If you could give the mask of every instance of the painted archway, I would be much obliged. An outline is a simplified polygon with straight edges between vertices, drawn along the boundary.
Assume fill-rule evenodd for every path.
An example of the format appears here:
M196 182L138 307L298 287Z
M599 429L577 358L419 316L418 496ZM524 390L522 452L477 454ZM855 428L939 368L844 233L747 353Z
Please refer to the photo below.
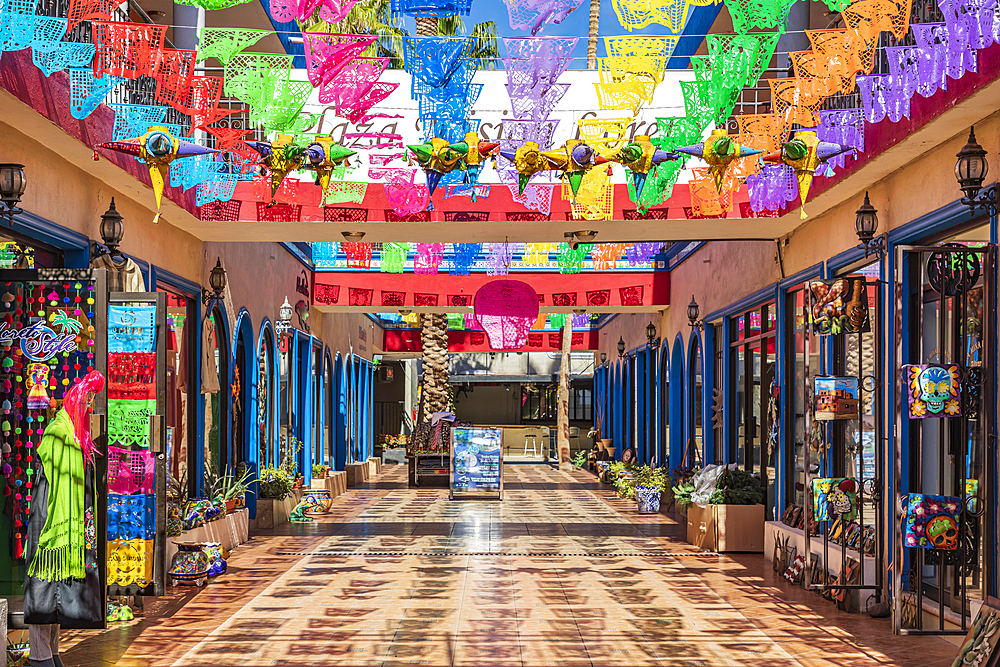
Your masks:
M662 341L659 350L659 354L657 378L657 462L662 466L667 464L669 452L670 411L670 348L667 341Z
M669 463L672 468L681 467L684 447L685 416L684 407L685 398L684 383L685 356L683 338L679 333L674 341L669 370L669 403L670 413L669 417L672 427L669 431Z
M335 462L334 466L336 470L342 471L346 469L347 457L347 433L346 435L348 409L347 378L344 360L338 350L334 359L334 373L335 381L334 394L335 398L334 405L334 429L333 438L334 442Z
M687 355L686 392L687 398L685 405L687 411L685 435L685 443L690 445L687 459L683 465L693 466L698 458L703 460L704 405L703 387L704 383L704 357L701 339L696 330L692 330L692 334L689 338Z

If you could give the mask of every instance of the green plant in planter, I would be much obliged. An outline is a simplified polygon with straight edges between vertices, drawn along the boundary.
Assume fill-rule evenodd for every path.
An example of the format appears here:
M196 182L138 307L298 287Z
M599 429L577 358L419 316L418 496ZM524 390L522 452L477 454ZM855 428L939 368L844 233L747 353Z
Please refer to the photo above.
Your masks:
M608 478L616 490L619 497L631 500L635 500L635 477L632 464L621 462L614 462L609 467Z
M572 463L576 469L580 469L586 464L587 458L587 452L582 450L577 453L576 457L573 458Z
M717 482L716 489L712 494L709 500L709 504L724 505L749 505L764 504L764 490L760 479L748 471L740 469L732 470L727 469L720 474Z
M292 489L293 479L285 469L281 468L272 468L268 467L261 471L259 482L260 497L265 498L269 498L281 500L288 496Z
M314 464L312 467L312 473L313 477L321 478L325 476L329 471L330 467L324 464Z
M634 469L635 478L634 483L634 488L646 488L661 492L667 491L669 480L666 468L659 467L653 468L648 465L643 465Z
M223 478L221 484L221 492L224 500L229 501L245 494L249 489L250 485L257 481L254 477L251 469L244 463L239 463L234 474L226 474Z

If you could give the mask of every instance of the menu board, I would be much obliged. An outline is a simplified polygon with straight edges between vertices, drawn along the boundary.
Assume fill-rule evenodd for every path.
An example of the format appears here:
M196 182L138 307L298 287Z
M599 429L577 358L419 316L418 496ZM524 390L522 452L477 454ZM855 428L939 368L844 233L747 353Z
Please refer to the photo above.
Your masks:
M451 454L450 497L463 496L494 496L502 500L503 493L502 428L452 428L451 433Z

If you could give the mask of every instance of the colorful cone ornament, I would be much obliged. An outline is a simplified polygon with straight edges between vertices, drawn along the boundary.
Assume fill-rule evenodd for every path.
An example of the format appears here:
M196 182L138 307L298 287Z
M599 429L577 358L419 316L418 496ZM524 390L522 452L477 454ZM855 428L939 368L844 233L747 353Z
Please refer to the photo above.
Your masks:
M831 158L855 149L851 147L819 140L814 131L798 131L791 140L783 144L779 152L765 156L764 160L769 163L786 164L794 169L797 179L801 205L800 210L800 220L808 217L804 209L804 204L807 198L813 176L817 168Z
M468 146L468 151L465 157L466 172L464 182L470 185L472 189L471 196L471 201L476 202L476 186L478 182L482 165L486 158L498 148L499 144L495 142L480 142L477 132L470 132L465 134L465 139L464 143Z
M512 162L518 174L518 194L523 195L525 188L532 177L539 172L550 168L542 156L538 143L531 141L527 141L514 152L506 151L500 151L501 155Z
M434 138L421 144L407 146L421 168L425 169L428 191L433 194L443 174L456 170L473 170L473 186L478 179L479 169L484 158L499 145L492 142L480 142L474 133L466 133L464 141L452 144L442 138ZM468 172L464 180L469 183Z
M271 170L272 199L289 172L301 168L306 156L306 149L295 143L293 136L286 134L279 134L273 142L255 141L245 141L262 156L261 164L267 167Z
M724 129L715 129L705 141L689 146L678 148L677 151L703 159L709 166L709 171L715 182L717 191L721 193L726 170L737 159L760 153L760 150L745 147L736 142Z
M159 222L162 195L169 173L169 165L176 159L219 152L217 150L204 147L174 137L166 126L151 126L143 135L126 140L103 143L99 147L135 156L145 161L148 166L156 203L157 210L153 223Z
M580 189L584 173L596 164L595 158L597 154L590 146L580 140L569 140L557 149L544 152L541 154L549 164L548 169L560 171L562 177L568 179L574 198Z
M348 149L333 141L332 137L322 136L317 138L305 150L305 155L308 161L306 168L315 172L317 184L321 186L321 191L325 194L329 185L334 169L345 162L348 158L356 154L356 151Z
M678 159L678 155L658 148L651 142L648 136L636 136L634 140L617 151L611 158L596 156L595 164L601 164L607 161L615 161L629 169L633 182L637 199L641 196L642 190L647 179L649 172L663 163Z

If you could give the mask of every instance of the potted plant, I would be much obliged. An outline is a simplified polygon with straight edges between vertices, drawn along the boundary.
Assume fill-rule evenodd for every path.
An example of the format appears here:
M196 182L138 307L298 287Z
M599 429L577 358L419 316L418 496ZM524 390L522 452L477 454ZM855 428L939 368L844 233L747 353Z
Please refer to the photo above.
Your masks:
M631 500L635 499L635 477L632 464L623 462L614 462L609 466L606 474L609 482L614 486L619 497L625 499Z
M282 500L289 495L292 489L292 480L287 471L281 468L273 468L269 467L261 471L259 483L259 489L261 498Z
M752 473L734 466L730 467L723 466L708 466L686 483L674 488L678 506L686 504L688 508L688 520L687 535L689 542L710 551L727 552L763 552L764 507L765 491L760 479Z
M324 464L314 464L312 467L312 472L313 478L318 479L324 479L327 477L330 470L330 467Z
M236 474L228 474L223 477L221 492L225 501L227 513L231 513L238 507L245 505L245 494L249 489L250 484L256 481L253 477L253 473L246 465L241 463L237 467Z
M661 495L668 487L667 469L660 467L651 467L647 465L641 465L634 470L635 478L633 483L635 496L638 502L638 510L640 514L655 514L659 512Z

